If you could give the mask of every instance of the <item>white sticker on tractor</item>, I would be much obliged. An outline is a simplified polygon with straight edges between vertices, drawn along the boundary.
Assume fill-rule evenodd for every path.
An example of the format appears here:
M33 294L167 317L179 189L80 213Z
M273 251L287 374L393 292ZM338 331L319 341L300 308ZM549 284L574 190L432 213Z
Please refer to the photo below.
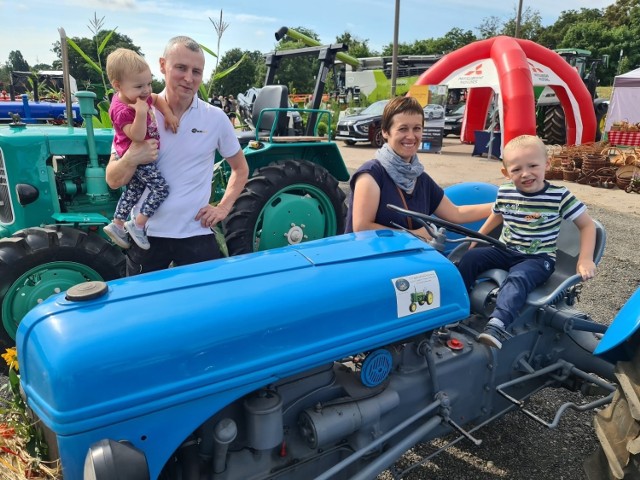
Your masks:
M396 278L391 280L396 293L397 310L398 318L440 307L440 286L437 275L435 271L430 271L403 277Z

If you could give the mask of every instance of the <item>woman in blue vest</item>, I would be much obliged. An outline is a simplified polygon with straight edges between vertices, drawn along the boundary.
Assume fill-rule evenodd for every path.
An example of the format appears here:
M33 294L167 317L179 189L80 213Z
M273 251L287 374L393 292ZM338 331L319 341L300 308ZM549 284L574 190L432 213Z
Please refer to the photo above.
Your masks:
M461 224L480 220L487 217L491 212L492 203L475 205L457 206L446 197L443 190L425 171L417 156L417 152L421 144L424 120L423 108L415 98L402 96L392 99L384 109L381 126L383 136L386 142L377 152L375 158L365 163L355 172L350 181L352 194L350 198L345 232L393 228L392 222L407 228L417 235L425 239L429 237L424 227L416 228L407 216L387 208L387 203L429 215L434 214L442 219Z

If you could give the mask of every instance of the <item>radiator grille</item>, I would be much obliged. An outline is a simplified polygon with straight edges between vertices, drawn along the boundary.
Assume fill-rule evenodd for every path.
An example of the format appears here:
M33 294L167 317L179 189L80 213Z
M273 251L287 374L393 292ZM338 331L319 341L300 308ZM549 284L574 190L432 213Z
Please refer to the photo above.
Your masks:
M5 224L11 224L14 220L10 197L10 193L2 149L0 149L0 223Z

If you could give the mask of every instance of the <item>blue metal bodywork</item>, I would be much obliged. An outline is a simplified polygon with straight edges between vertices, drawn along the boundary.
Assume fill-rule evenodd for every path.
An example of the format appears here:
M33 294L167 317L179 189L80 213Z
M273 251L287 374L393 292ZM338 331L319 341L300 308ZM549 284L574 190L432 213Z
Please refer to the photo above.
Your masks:
M82 479L82 463L90 444L105 438L126 439L145 452L152 478L156 478L167 459L183 439L201 423L234 400L275 381L377 346L385 345L468 317L469 299L455 265L427 245L406 233L385 230L338 236L284 248L193 265L109 282L105 296L84 302L67 301L63 295L53 296L27 314L16 333L22 384L31 407L47 427L56 434L65 480ZM426 273L435 274L439 287L439 307L400 316L397 292L392 279Z
M594 351L594 355L601 355L611 362L624 361L629 361L635 352L635 347L629 352L625 347L625 342L631 338L637 332L640 327L640 289L638 289L625 304L616 316L603 337Z
M495 202L497 196L498 186L481 182L466 182L449 186L444 189L446 195L449 200L456 205L471 205ZM485 221L483 219L478 221L461 225L467 228L478 231ZM445 253L448 254L459 244L448 242L445 246ZM453 240L462 238L462 235L455 233L447 232L447 239Z
M22 101L4 101L0 102L0 121L7 122L11 120L10 113L20 115L23 122L30 123L39 123L49 121L61 121L65 120L66 112L66 103L40 102L35 102L29 101L26 95L23 95ZM75 103L72 105L73 121L77 124L83 123L83 119L80 113L80 109L79 104Z

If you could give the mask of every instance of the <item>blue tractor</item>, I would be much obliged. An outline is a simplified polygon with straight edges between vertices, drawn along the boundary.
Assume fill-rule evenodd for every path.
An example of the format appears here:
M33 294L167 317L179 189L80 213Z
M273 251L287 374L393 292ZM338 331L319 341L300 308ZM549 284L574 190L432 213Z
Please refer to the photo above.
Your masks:
M435 248L402 231L383 230L344 235L108 282L86 282L48 299L29 312L18 328L17 340L22 386L27 403L41 424L53 455L61 460L65 480L314 479L373 479L418 442L454 433L453 441L481 442L482 427L516 408L544 426L556 427L565 409L589 410L614 402L596 416L595 426L604 447L589 468L591 480L635 470L638 421L633 418L640 321L640 291L631 298L608 330L574 307L580 279L574 272L578 254L577 229L569 222L562 226L556 271L548 282L531 293L511 331L513 337L498 351L477 342L504 272L490 270L468 295L454 263L457 249L445 257L441 241ZM531 409L528 400L542 389L559 387L585 393L600 392L580 405L565 403L549 421ZM417 220L437 224L436 239L444 230L455 230L461 239L480 237L474 231L405 210ZM600 260L605 244L605 230L598 224L595 262ZM396 478L413 467L405 465ZM490 237L480 236L481 241L496 242Z

